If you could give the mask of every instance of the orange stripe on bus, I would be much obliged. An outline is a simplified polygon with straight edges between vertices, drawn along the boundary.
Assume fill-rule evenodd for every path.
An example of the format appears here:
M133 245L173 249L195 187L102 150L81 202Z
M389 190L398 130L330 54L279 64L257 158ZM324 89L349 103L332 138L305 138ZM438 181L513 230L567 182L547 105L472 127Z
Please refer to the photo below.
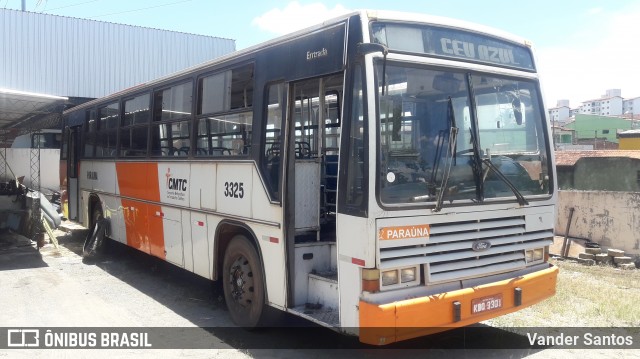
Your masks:
M156 213L162 213L161 204L151 204L123 198L122 203L124 213L127 241L127 245L160 258L165 259L163 220L162 216L157 216ZM122 162L115 165L120 193L122 196L144 200L159 202L159 189L157 164L151 163Z
M116 169L120 194L123 196L149 201L160 202L160 197L157 167L157 163L126 162L116 163Z
M154 215L157 212L161 212L161 206L159 205L147 204L148 218L148 230L149 244L150 254L160 258L165 259L166 257L164 242L163 217Z
M147 232L148 225L147 220L147 211L146 206L142 203L126 199L122 199L123 212L125 223L127 245L147 253L149 253L149 240Z

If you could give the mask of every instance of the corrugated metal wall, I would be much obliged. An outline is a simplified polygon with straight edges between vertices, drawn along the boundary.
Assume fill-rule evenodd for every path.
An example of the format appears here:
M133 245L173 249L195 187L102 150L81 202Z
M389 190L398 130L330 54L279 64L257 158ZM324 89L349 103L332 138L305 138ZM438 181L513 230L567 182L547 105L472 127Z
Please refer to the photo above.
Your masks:
M125 25L51 15L0 9L0 88L72 97L101 97L160 77L235 51L235 40L219 38Z

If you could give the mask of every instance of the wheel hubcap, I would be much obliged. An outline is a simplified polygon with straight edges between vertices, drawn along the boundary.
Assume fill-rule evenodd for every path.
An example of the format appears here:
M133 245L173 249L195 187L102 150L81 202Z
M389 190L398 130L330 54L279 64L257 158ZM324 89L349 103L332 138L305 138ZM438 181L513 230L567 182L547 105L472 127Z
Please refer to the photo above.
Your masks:
M246 259L242 256L241 256L235 260L231 266L229 282L231 285L231 296L236 302L243 305L246 304L250 304L253 290L253 283L251 267Z

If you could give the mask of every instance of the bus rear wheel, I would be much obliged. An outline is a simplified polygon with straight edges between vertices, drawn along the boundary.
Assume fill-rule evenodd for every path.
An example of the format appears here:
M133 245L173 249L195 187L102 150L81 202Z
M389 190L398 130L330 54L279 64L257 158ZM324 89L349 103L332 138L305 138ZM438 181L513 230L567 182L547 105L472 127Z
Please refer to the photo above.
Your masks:
M225 301L231 317L234 323L242 327L251 328L258 326L262 316L265 302L263 274L258 255L254 247L244 235L236 235L230 242L225 252L223 263L223 274L222 278Z

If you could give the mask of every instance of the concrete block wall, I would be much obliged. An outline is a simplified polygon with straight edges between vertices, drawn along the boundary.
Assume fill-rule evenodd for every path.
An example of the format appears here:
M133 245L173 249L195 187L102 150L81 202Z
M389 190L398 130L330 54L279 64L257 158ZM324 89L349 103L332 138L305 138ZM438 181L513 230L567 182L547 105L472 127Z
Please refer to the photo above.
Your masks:
M559 191L558 203L555 228L555 233L564 237L571 208L575 208L569 231L569 237L588 239L598 243L603 247L620 249L631 255L640 255L640 192L577 191Z

